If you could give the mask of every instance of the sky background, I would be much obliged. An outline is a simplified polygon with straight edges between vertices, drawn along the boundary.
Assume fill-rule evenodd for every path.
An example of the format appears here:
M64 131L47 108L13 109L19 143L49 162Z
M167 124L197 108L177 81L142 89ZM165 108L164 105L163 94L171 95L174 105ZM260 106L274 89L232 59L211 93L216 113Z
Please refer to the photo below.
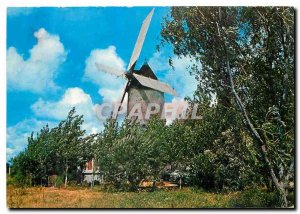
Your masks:
M83 127L88 133L99 132L103 127L103 121L99 121L95 114L95 108L103 102L113 102L121 99L121 93L124 88L125 80L97 71L94 62L100 62L119 69L127 68L142 22L153 7L87 7L61 8L43 7L39 8L7 8L7 15L7 100L7 161L24 149L27 143L27 138L32 131L37 132L48 123L51 128L58 124L60 120L65 119L70 109L75 105L77 113L85 115ZM166 46L157 53L156 47L160 42L160 35L161 25L170 8L166 7L156 7L140 56L135 69L139 69L146 59L159 80L166 82L174 88L180 96L175 98L165 93L166 102L175 102L187 96L191 96L196 88L196 81L186 69L191 63L189 58L185 57L179 58L173 55L170 47ZM168 60L171 56L175 69L171 69L168 64Z

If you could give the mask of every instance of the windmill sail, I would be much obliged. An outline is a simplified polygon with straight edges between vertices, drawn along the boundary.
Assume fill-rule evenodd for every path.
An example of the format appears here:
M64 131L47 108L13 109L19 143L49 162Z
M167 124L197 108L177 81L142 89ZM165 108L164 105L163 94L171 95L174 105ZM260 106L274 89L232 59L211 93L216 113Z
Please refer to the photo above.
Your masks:
M118 76L124 76L125 72L122 70L114 68L113 67L98 63L95 63L98 70L106 73L112 74Z
M122 107L123 102L125 97L126 92L127 94L128 87L130 83L130 81L127 81L126 85L125 85L122 97L120 103L118 107L118 109L116 113L113 111L112 112L112 117L113 119L117 119L118 115L119 112Z
M133 65L134 67L135 63L139 57L141 51L145 38L146 35L148 30L151 19L154 12L154 7L143 22L142 26L139 33L138 38L135 45L130 61L128 66L127 70L133 70Z
M173 89L166 83L162 82L152 79L146 77L133 73L133 75L138 81L142 85L159 91L171 94L172 95L177 96L177 95L174 89Z

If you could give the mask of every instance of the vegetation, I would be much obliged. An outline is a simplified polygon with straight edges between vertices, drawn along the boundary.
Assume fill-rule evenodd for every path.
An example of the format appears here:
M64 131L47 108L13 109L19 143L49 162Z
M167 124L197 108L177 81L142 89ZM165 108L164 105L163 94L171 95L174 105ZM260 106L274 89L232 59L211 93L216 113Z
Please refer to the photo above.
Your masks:
M190 188L185 188L181 190L159 190L152 192L142 192L138 193L130 192L107 193L96 189L72 188L64 188L60 189L56 188L34 187L28 188L19 188L9 187L7 191L7 205L11 208L221 208L231 208L260 207L273 207L275 201L272 193L267 193L266 191L258 190L251 191L216 194L212 192L207 192Z
M80 129L83 122L83 116L75 115L75 107L69 113L67 119L59 123L59 125L51 129L50 130L47 124L34 138L34 132L28 139L28 143L27 148L12 160L13 167L11 172L15 180L15 183L22 185L44 185L47 183L47 179L50 175L57 174L63 176L65 180L65 186L67 185L68 177L68 173L71 171L75 171L77 166L81 166L92 158L91 149L91 143L94 135L84 137L85 131Z
M101 193L89 191L91 201L85 203L84 207L243 207L286 207L294 205L294 190L291 184L294 182L294 146L295 142L294 129L295 125L294 108L295 104L294 83L294 12L293 8L273 7L228 7L224 8L210 7L173 7L161 26L162 46L170 44L177 56L190 58L193 65L190 70L198 81L198 87L192 98L186 98L190 105L198 104L202 120L177 120L167 127L164 121L153 117L148 123L146 128L125 120L121 125L114 121L108 120L103 131L95 135L87 135L81 128L83 117L75 114L75 109L71 110L67 118L56 127L49 129L47 125L35 137L32 133L25 150L12 160L12 183L31 186L42 184L50 175L57 174L67 187L69 180L75 177L76 166L81 166L89 160L93 158L101 168L104 178ZM193 187L170 192L159 190L149 193L141 192L137 194L132 192L141 191L139 185L142 180L158 181L167 165L189 175L188 186ZM112 200L108 194L102 190L118 192ZM41 194L37 187L28 190ZM108 201L95 200L99 197L104 198L109 197ZM14 198L14 191L9 188L9 195ZM70 207L66 201L62 206ZM46 203L38 206L52 206Z
M166 42L172 45L175 54L179 56L187 56L195 61L192 70L199 83L195 96L190 102L204 103L206 99L212 100L212 96L216 97L217 102L215 107L224 113L218 116L225 120L218 124L220 132L212 137L220 143L230 140L236 149L239 145L242 137L249 138L247 145L252 145L250 150L255 157L262 179L271 178L272 185L281 196L282 206L287 207L288 184L293 177L294 163L294 83L294 37L294 9L282 7L173 7L169 16L165 20L161 34L163 38L162 45ZM226 121L228 117L234 119L233 124ZM243 163L237 168L242 169Z

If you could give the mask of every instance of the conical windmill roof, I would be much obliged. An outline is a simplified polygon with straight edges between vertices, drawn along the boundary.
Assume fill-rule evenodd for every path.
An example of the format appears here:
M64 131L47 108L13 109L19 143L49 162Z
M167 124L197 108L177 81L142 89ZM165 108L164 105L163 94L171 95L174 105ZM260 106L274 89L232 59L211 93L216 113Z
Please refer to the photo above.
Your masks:
M153 79L157 80L158 79L147 62L145 62L141 68L139 69L141 70L135 70L134 73L147 77Z

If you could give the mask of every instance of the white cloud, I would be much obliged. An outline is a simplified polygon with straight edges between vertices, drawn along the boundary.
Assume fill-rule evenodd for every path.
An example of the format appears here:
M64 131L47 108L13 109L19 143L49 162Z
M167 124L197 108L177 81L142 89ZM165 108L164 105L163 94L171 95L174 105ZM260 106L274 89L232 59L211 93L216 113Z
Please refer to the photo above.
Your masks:
M100 88L98 92L103 98L103 103L113 103L120 102L121 99L124 92L125 86L124 87L120 87L117 89ZM123 102L126 103L127 103L127 97L126 95Z
M62 120L66 118L68 113L74 106L77 114L84 116L84 122L82 128L86 130L88 134L90 133L94 133L100 130L103 126L102 122L97 119L95 111L96 105L94 105L90 96L90 95L85 93L81 88L76 87L74 88L68 88L65 93L60 100L56 101L45 101L41 98L31 106L31 110L32 109L36 116L43 118L48 118L53 119L58 121Z
M148 62L151 67L153 70L154 71L158 71L169 70L170 68L170 66L168 64L168 60L166 56L163 56L163 52L162 51L160 52L155 52Z
M7 132L6 140L7 138L7 144L6 148L7 160L9 160L20 152L23 151L27 144L27 138L30 137L31 133L35 131L35 133L39 131L47 124L51 127L53 126L53 123L49 121L40 121L36 119L26 119L22 121L13 126L7 127L6 134Z
M114 46L110 46L106 49L96 49L92 50L89 56L86 60L86 66L84 72L84 80L87 80L92 82L102 87L106 88L110 88L119 87L122 82L122 78L106 73L99 71L98 70L96 66L96 62L110 67L117 70L125 70L125 65L124 61L120 58L116 52L116 47Z
M28 59L25 60L22 55L18 53L15 47L10 47L7 51L7 83L9 89L24 90L28 90L37 93L41 93L47 91L56 89L57 87L54 82L55 76L60 65L65 61L67 53L65 49L58 36L49 34L43 27L36 32L34 34L38 41L36 45L29 51L30 55Z
M188 102L187 102L182 98L174 97L170 103L165 103L165 108L166 125L170 125L175 119L179 119L183 117L182 113L183 114L185 115L186 111L189 106ZM173 114L173 118L172 116ZM168 112L170 113L167 113Z
M124 85L127 81L121 77L117 77L111 74L106 73L98 70L96 66L96 62L110 67L117 70L125 70L125 64L123 60L119 57L116 51L116 46L110 46L106 49L96 49L92 50L89 56L86 60L86 64L84 72L84 77L82 78L86 81L90 81L99 86L99 90L98 92L102 97L104 102L115 102L120 100L124 89Z
M192 65L194 61L188 57L184 57L178 58L177 56L173 56L172 59L174 69L173 71L169 65L168 67L168 62L169 58L163 55L163 52L155 52L149 61L149 64L153 69L159 77L160 80L165 82L172 86L179 95L179 97L183 98L187 96L192 96L194 92L197 88L197 81L194 76L191 76L187 68Z

